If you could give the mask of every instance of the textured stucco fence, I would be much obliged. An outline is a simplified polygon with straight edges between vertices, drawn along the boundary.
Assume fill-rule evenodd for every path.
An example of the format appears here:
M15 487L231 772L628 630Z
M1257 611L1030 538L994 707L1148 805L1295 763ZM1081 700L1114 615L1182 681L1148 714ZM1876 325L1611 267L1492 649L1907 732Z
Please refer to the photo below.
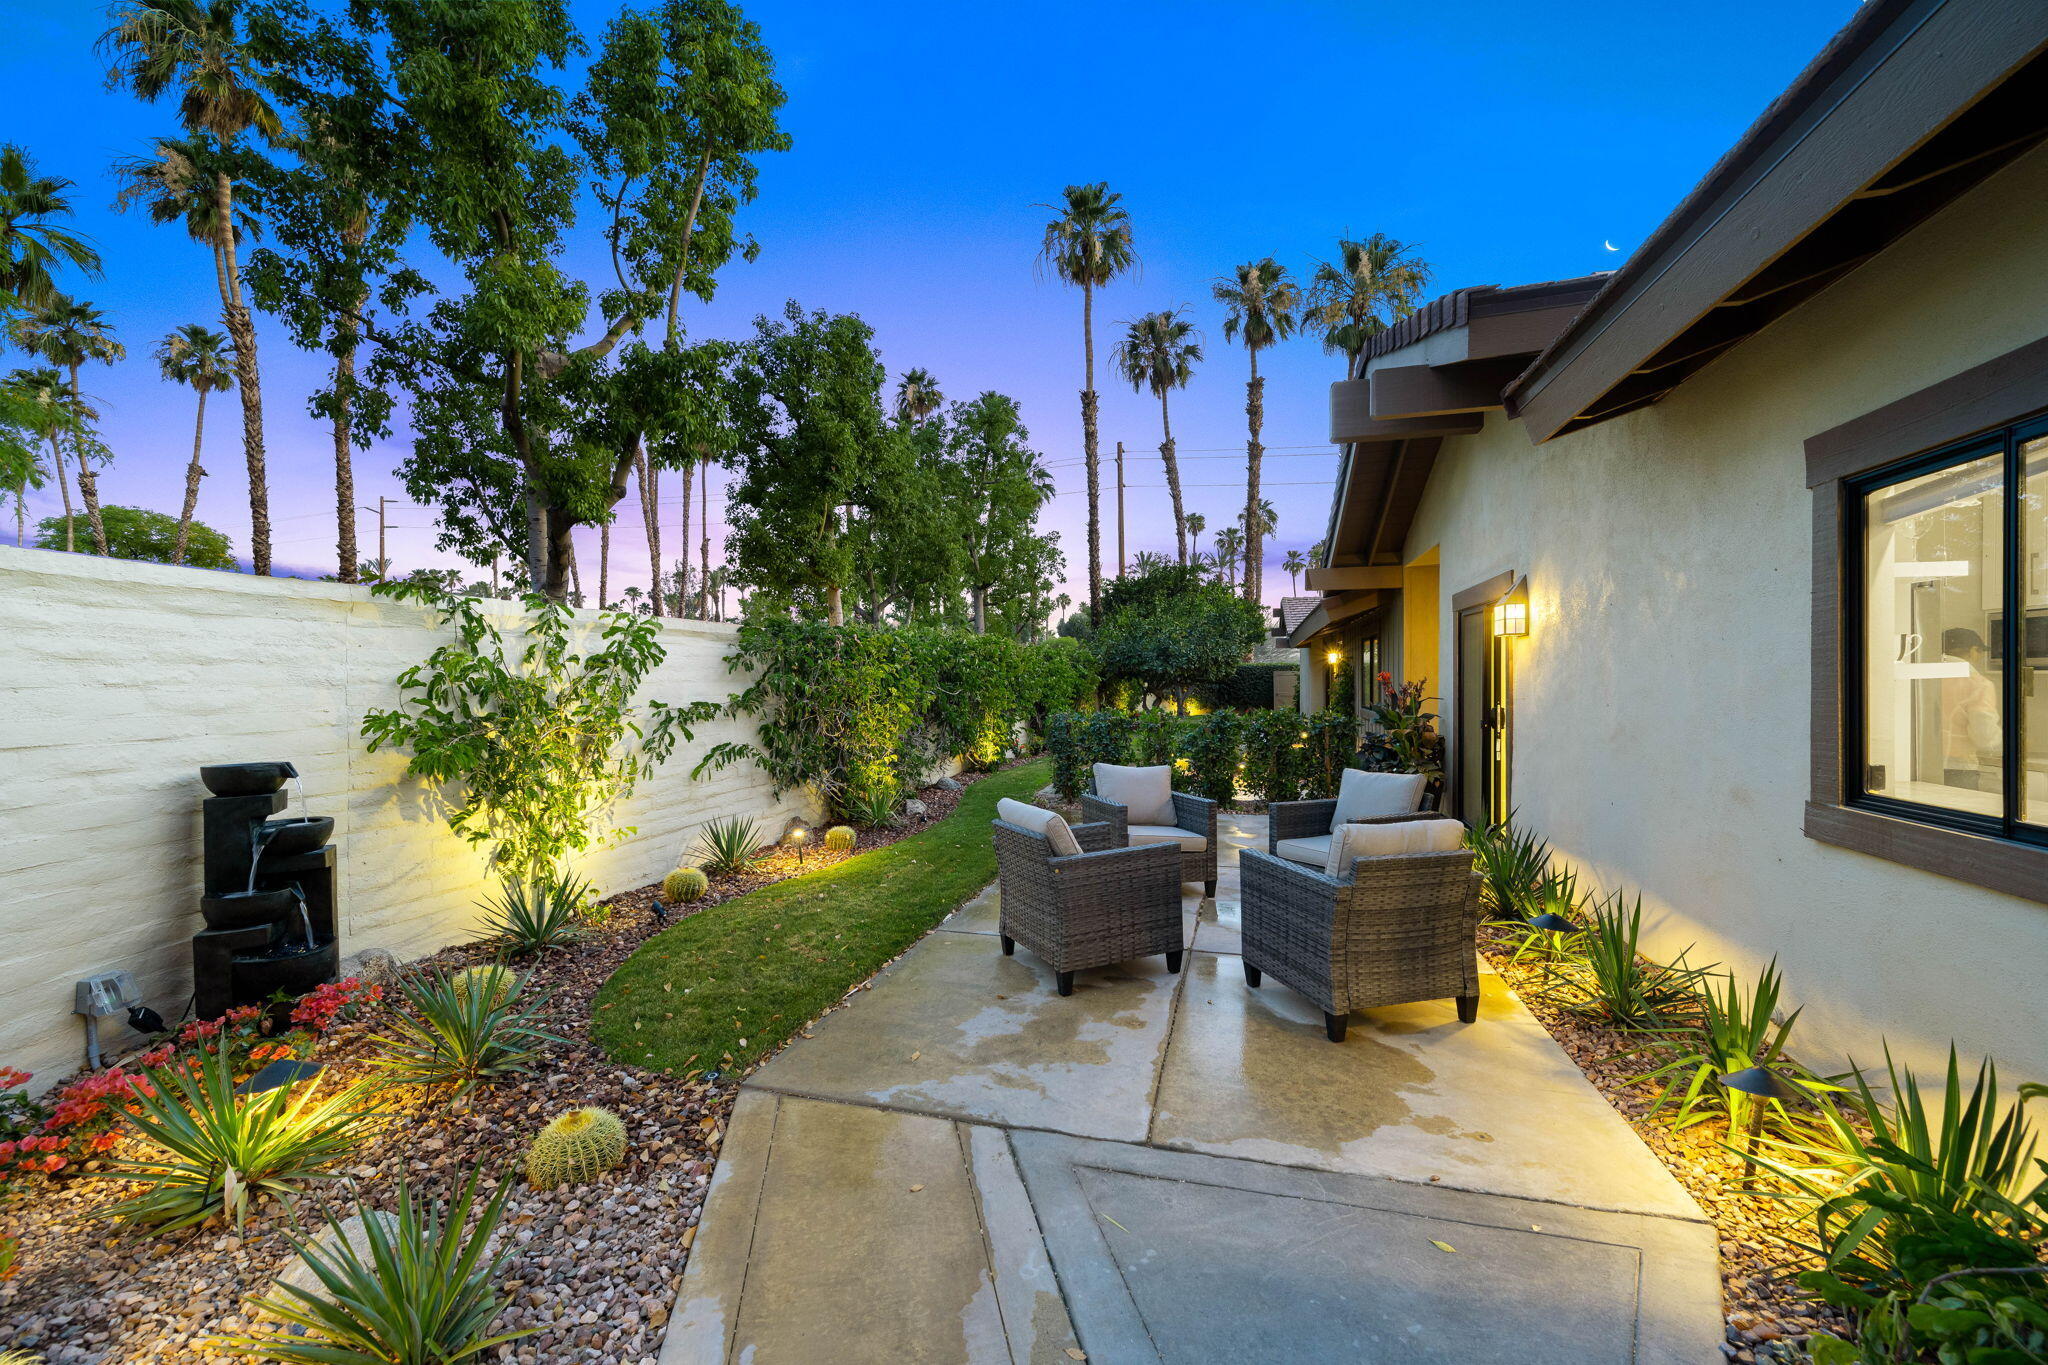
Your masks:
M397 701L394 678L448 637L421 608L374 599L364 587L250 577L0 546L0 1060L54 1078L82 1060L82 1024L71 1012L73 980L96 969L130 969L148 1001L170 1018L182 1010L190 991L188 936L199 929L201 764L288 758L300 769L310 813L335 816L343 953L376 946L414 957L471 935L486 882L478 855L448 831L430 792L403 777L404 753L367 753L358 730L365 711ZM736 813L758 816L773 834L788 817L818 814L801 793L777 799L758 770L746 763L694 782L688 773L709 745L748 735L750 723L720 721L700 728L621 810L620 823L638 827L632 839L585 860L579 869L607 894L649 882L674 865L705 821ZM668 654L643 695L673 703L725 698L742 683L725 668L734 626L666 621L661 635Z

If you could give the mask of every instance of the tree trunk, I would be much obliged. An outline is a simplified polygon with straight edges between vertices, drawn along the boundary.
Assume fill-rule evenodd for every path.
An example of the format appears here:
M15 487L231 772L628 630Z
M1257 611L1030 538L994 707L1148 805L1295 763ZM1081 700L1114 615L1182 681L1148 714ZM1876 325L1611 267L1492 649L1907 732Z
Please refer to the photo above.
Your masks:
M977 634L986 634L986 613L987 587L983 585L974 585L970 589L972 608L973 631Z
M1262 543L1263 521L1260 508L1260 483L1263 448L1261 442L1263 419L1263 381L1257 370L1256 349L1248 346L1251 376L1248 383L1246 408L1249 424L1249 436L1247 450L1247 507L1245 517L1245 547L1244 596L1256 606L1262 598Z
M580 582L580 569L576 555L574 542L572 537L565 537L568 560L568 569L571 585L571 598L574 606L580 609L585 604Z
M1177 539L1179 563L1184 566L1189 562L1188 544L1182 494L1173 438L1171 432L1167 395L1161 392L1163 441L1160 447L1170 494Z
M660 531L658 515L658 469L652 466L647 455L643 441L636 442L634 459L652 578L653 616L665 616L660 549Z
M678 587L678 615L688 619L692 614L692 599L688 589L688 573L691 543L690 539L693 485L696 471L694 464L685 463L681 472L683 484L679 542L681 566Z
M1101 617L1101 545L1098 422L1098 400L1093 387L1094 359L1092 331L1092 285L1084 281L1084 330L1085 384L1081 394L1088 511L1088 580L1091 623L1099 626Z
M250 498L252 573L268 577L272 563L272 543L265 458L261 392L255 333L251 316L242 299L232 231L232 186L226 173L216 173L217 212L224 239L219 248L224 311L223 320L235 348Z
M25 499L27 487L26 475L16 489L17 523L17 548L25 546Z
M91 468L84 447L82 433L74 433L74 450L77 456L79 487L95 545L95 553L102 557L108 556L108 548L97 490L97 474ZM69 365L72 397L76 408L83 410L79 363Z
M608 567L611 532L611 523L607 521L600 524L600 564L598 598L598 606L600 610L608 610Z
M172 559L174 565L184 565L187 552L189 530L195 515L200 483L205 473L200 463L203 443L204 415L209 390L202 374L198 392L198 402L193 451L186 475L185 494Z
M537 585L548 598L559 603L569 602L571 567L573 563L573 545L570 522L566 516L558 515L551 509L542 508L540 514L545 540L545 564L544 579Z
M65 531L64 548L66 552L75 552L75 516L61 446L54 432L49 437L64 509L64 525Z
M709 517L708 508L709 470L707 465L700 483L701 492L700 521L700 600L703 604L699 616L708 618L710 614ZM687 556L687 538L684 543L684 551Z
M351 422L353 385L356 366L356 357L352 325L344 325L343 332L348 344L347 349L336 361L335 380L336 402L332 433L335 471L338 577L344 583L359 582L356 511L354 500Z
M826 601L829 625L836 627L844 626L843 600L841 587L836 583L828 586L826 590Z

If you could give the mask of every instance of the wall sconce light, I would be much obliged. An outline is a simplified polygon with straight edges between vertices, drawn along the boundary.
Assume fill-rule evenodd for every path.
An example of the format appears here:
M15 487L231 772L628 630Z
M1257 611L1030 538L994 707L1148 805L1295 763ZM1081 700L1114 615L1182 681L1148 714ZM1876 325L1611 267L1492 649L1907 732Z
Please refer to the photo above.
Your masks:
M1335 667L1341 664L1343 656L1341 650L1333 648L1326 652L1325 660L1328 665Z
M1492 629L1496 636L1507 638L1523 638L1529 634L1529 608L1527 592L1527 579L1518 580L1504 596L1494 603L1492 610Z

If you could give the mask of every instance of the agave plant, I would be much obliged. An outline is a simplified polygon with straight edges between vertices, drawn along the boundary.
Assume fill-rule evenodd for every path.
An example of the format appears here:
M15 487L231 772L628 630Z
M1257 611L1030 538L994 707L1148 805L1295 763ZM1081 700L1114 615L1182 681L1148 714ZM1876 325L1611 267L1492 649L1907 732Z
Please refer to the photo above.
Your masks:
M1562 1009L1612 1027L1642 1030L1659 1030L1690 1025L1697 1013L1700 984L1711 969L1687 966L1682 952L1675 963L1653 963L1640 952L1642 905L1640 894L1626 908L1620 891L1604 902L1591 905L1580 940L1581 950L1576 973L1560 978L1553 993Z
M1512 946L1510 960L1514 962L1533 960L1551 964L1582 959L1585 955L1585 931L1586 895L1580 891L1577 871L1560 865L1545 866L1524 898L1517 916L1498 921ZM1571 930L1551 928L1560 920L1579 926ZM1545 926L1533 922L1553 916ZM1546 966L1546 982L1551 978Z
M716 875L742 872L751 865L762 843L760 827L756 820L736 815L708 822L700 832L696 858L704 871Z
M372 1064L400 1083L453 1086L453 1097L462 1097L475 1087L531 1071L542 1045L567 1041L541 1029L534 1023L543 999L522 1000L521 982L502 994L460 988L448 973L435 973L402 981L401 990L409 1010L395 1013L393 1032L373 1040L378 1050Z
M842 795L841 802L846 814L858 824L871 828L889 825L895 814L899 794L893 787L869 787L856 792L850 791Z
M1467 840L1474 852L1475 869L1482 875L1482 901L1493 919L1507 921L1525 919L1541 912L1532 908L1550 862L1550 847L1533 833L1515 828L1511 817L1506 823L1472 831Z
M589 881L572 877L550 877L532 881L516 880L505 883L496 897L481 903L486 938L499 943L512 955L521 956L568 945L579 936L585 906L596 901Z
M1761 1102L1719 1085L1719 1078L1756 1066L1796 1070L1802 1087L1810 1093L1838 1088L1830 1081L1804 1072L1783 1055L1801 1010L1796 1009L1780 1021L1776 1016L1782 997L1782 979L1774 960L1761 971L1753 988L1746 992L1731 972L1722 977L1723 990L1709 977L1698 998L1699 1028L1674 1034L1655 1047L1667 1060L1641 1078L1663 1082L1663 1089L1647 1114L1683 1130L1726 1111L1731 1129L1742 1126L1748 1104Z
M505 1303L497 1288L507 1249L491 1247L510 1186L502 1184L471 1221L480 1176L475 1171L443 1211L399 1183L395 1210L383 1216L357 1196L355 1206L366 1246L359 1252L340 1232L341 1215L332 1218L328 1240L290 1239L320 1284L312 1291L281 1283L253 1305L286 1325L286 1330L275 1334L218 1338L212 1345L291 1365L440 1365L476 1359L537 1329L490 1334Z
M362 1086L320 1095L318 1081L238 1097L231 1060L225 1048L205 1056L196 1068L166 1068L149 1073L153 1086L134 1095L135 1112L122 1115L127 1134L155 1152L145 1156L112 1160L90 1174L140 1183L144 1191L109 1207L105 1214L167 1230L196 1225L220 1213L241 1227L255 1196L289 1197L349 1154L364 1135L370 1118Z

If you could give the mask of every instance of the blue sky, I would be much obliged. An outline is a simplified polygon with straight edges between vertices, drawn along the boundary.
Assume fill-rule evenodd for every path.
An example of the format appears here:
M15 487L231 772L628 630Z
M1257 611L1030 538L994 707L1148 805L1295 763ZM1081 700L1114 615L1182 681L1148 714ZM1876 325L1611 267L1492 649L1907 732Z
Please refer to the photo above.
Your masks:
M1271 254L1302 276L1344 236L1381 231L1419 244L1441 290L1565 277L1616 266L1857 8L1850 0L1730 0L1711 9L1634 3L1068 3L992 6L768 0L748 7L777 56L794 150L765 159L760 198L743 219L763 247L759 261L729 268L716 301L690 319L698 334L737 336L787 299L865 317L892 371L922 364L954 399L992 388L1014 395L1061 491L1046 514L1068 554L1070 582L1084 584L1085 506L1079 415L1080 297L1032 270L1046 202L1069 182L1106 180L1126 198L1144 268L1098 299L1098 358L1106 357L1118 320L1163 306L1192 305L1208 358L1173 410L1190 506L1219 526L1242 508L1245 354L1224 341L1208 283L1241 261ZM180 232L113 212L109 165L172 127L172 112L105 89L93 45L104 11L86 0L26 0L12 7L0 78L10 97L2 137L29 147L43 169L78 181L79 221L107 257L106 277L73 288L111 313L132 355L87 379L116 458L100 479L105 500L176 511L191 441L192 395L162 383L147 353L176 324L219 319L208 254ZM322 370L265 320L263 362L278 561L313 573L332 569L331 447L304 405ZM1266 352L1268 483L1281 522L1271 561L1320 537L1336 456L1325 443L1327 386L1342 366L1308 339ZM1106 454L1120 438L1131 452L1130 549L1171 550L1172 526L1158 460L1158 405L1099 374ZM247 550L247 507L234 403L211 407L200 514ZM404 434L357 458L358 502L405 495L392 472L406 453ZM427 511L398 509L390 546L399 568L441 563ZM614 539L613 582L645 582L646 555L633 512ZM567 263L594 281L604 272L594 216L577 230ZM593 40L618 5L574 0L576 20ZM30 498L33 516L56 511L55 491ZM673 549L676 483L664 485ZM1269 599L1287 579L1268 568Z

